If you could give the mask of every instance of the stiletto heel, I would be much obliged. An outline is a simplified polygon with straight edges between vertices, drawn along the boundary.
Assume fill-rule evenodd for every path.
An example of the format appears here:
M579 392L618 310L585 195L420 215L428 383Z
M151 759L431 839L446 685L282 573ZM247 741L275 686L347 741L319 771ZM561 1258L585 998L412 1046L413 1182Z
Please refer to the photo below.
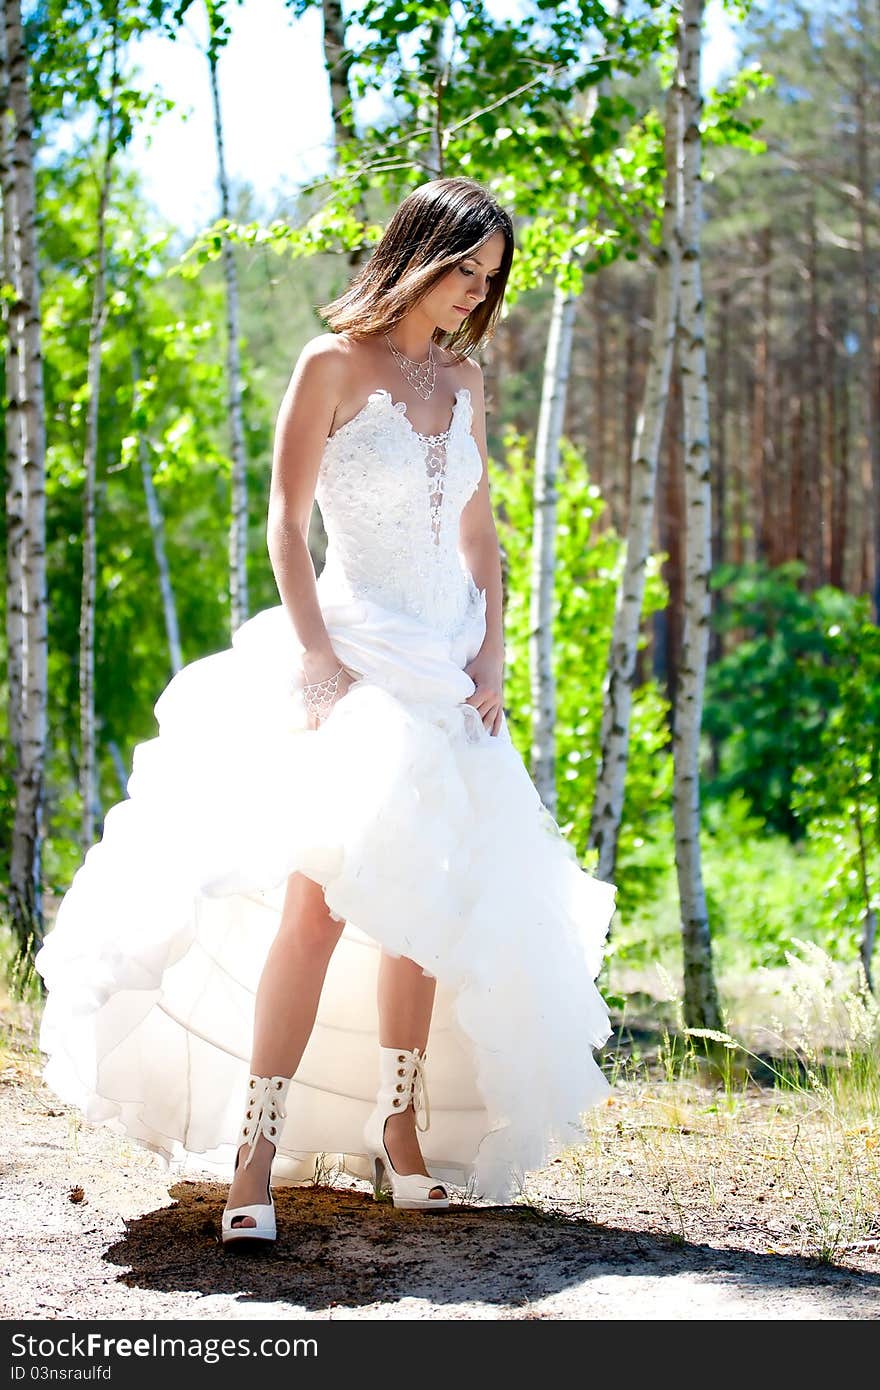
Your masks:
M282 1127L280 1121L286 1117L285 1105L291 1079L279 1076L263 1077L251 1075L248 1084L248 1099L241 1131L238 1141L234 1173L238 1168L241 1146L247 1142L249 1151L244 1163L245 1168L251 1163L261 1133L277 1150L277 1142ZM268 1203L264 1204L253 1204L224 1209L221 1222L221 1237L224 1248L243 1245L264 1246L275 1241L277 1232L274 1202L271 1192L271 1163L267 1184ZM233 1226L234 1219L248 1217L254 1220L255 1226Z
M395 1208L411 1210L446 1210L451 1203L446 1186L429 1175L397 1173L385 1145L385 1123L390 1116L401 1113L411 1104L415 1113L417 1131L426 1132L430 1125L430 1111L424 1072L425 1055L417 1049L411 1050L380 1047L380 1087L375 1108L366 1122L364 1133L367 1157L370 1163L375 1200L379 1199L383 1186L390 1186ZM430 1193L439 1187L446 1194L441 1198L430 1197ZM424 1105L425 1124L419 1125L419 1110Z

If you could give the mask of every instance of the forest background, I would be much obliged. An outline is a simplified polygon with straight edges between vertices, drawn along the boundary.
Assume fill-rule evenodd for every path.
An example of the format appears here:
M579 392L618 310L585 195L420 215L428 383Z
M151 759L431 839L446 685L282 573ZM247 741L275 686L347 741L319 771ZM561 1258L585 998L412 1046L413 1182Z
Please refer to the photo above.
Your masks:
M675 86L680 10L666 3L479 6L273 3L295 42L307 33L323 78L327 119L302 109L321 168L277 190L222 176L213 226L173 225L152 206L137 155L148 130L169 119L154 69L160 46L203 45L203 89L191 99L220 119L238 6L49 2L27 6L45 397L46 737L34 903L24 961L21 902L7 903L4 949L11 990L37 998L27 960L111 805L124 797L135 745L156 733L152 707L175 669L224 646L245 617L279 600L264 541L274 413L301 346L323 327L316 309L341 289L406 189L441 172L476 176L514 211L520 250L504 320L480 357L487 383L491 484L505 561L508 721L538 786L585 867L603 866L595 810L614 662L612 633L632 540L641 418L649 401L664 223L668 89ZM625 794L604 873L620 886L602 987L634 1056L647 1036L680 1058L700 1038L749 1056L782 1050L813 1059L876 1049L876 1012L863 988L872 966L880 861L880 642L877 635L880 526L880 382L876 275L880 14L867 0L783 1L726 10L736 41L716 87L703 82L701 255L711 497L710 636L698 741L700 779L698 871L716 1012L688 1002L683 870L673 814L675 716L683 678L689 577L685 313L663 397L628 725ZM14 608L9 581L0 655L0 881L13 882L20 769L10 723ZM550 478L555 490L551 606L536 609L539 496ZM316 512L313 556L320 569L324 541ZM569 327L565 371L552 353ZM552 730L534 719L551 694ZM5 278L7 376L12 314ZM152 57L149 73L137 66L145 37ZM6 513L7 574L14 542Z

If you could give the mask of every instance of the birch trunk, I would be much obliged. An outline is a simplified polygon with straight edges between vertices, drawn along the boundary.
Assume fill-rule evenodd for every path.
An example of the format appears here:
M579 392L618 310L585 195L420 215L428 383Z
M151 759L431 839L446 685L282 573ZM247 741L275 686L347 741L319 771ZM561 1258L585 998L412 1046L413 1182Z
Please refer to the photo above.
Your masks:
M226 295L228 410L232 452L231 511L229 542L230 626L233 634L248 617L247 559L248 515L247 463L245 448L242 403L241 364L239 345L239 298L237 272L233 245L227 236L223 236L222 258ZM209 8L209 36L208 51L215 143L217 154L221 217L227 221L231 215L218 80L218 50L210 29L211 21Z
M447 24L445 20L436 20L431 25L430 47L432 51L434 77L431 92L427 95L420 111L418 124L429 129L428 147L424 167L430 178L443 177L444 156L443 123L443 96L448 77L448 63L445 56Z
M95 605L96 599L96 513L98 424L100 396L102 335L106 318L106 224L116 143L116 109L118 38L114 24L111 43L111 86L108 105L106 147L97 214L95 268L89 329L87 383L88 394L84 459L83 543L81 603L79 636L80 732L79 788L81 800L80 846L83 857L94 842L96 816L99 812L97 783L94 678Z
M550 814L555 817L557 805L555 762L556 689L552 663L557 511L557 484L560 444L564 426L577 297L555 285L549 327L536 438L530 585L529 656L532 724L531 745L531 774L538 793ZM587 127L593 119L601 89L594 85L583 100L582 120Z
M334 163L338 162L338 152L343 146L356 139L357 134L349 75L355 56L346 46L346 26L341 0L322 0L323 38L324 62L329 84L335 158ZM371 249L366 245L359 245L348 254L349 267L356 268L367 259ZM363 224L367 221L367 209L361 197L353 211Z
M335 150L357 137L352 110L352 101L348 79L354 56L345 43L345 21L340 0L322 0L324 62L329 84Z
M574 321L577 298L557 287L554 291L536 442L530 602L529 644L532 721L531 772L537 791L552 816L556 814L555 752L556 691L552 665L555 582L555 550L557 515L557 483L560 440L563 430Z
M153 480L149 446L143 430L138 429L138 453L154 556L158 573L164 620L168 642L171 673L175 674L181 669L183 661L175 599L165 545L164 520ZM137 384L141 378L137 354L132 359L133 376L135 381L134 406L136 411L140 402L140 395Z
M8 452L7 525L8 560L7 619L10 732L15 768L15 803L7 907L10 925L21 950L34 949L42 938L41 847L47 726L47 595L45 542L45 421L32 111L27 60L19 0L4 0L2 11L2 169L4 282L14 290L10 302L4 298L3 309L6 328L6 439Z
M676 167L679 96L674 82L667 91L665 143L666 184L661 243L656 256L654 324L642 406L632 444L630 468L631 474L624 571L618 591L608 666L603 693L603 714L600 738L600 760L591 818L591 846L598 850L597 877L613 882L623 806L633 686L635 678L639 632L655 504L657 471L669 392L674 347L679 278L679 251L676 230Z
M709 637L711 545L711 502L708 393L701 266L701 200L700 71L703 0L683 0L680 23L677 76L682 106L679 166L681 261L679 356L683 387L685 459L685 493L687 518L683 640L673 735L674 778L673 809L683 946L685 1020L689 1027L718 1029L722 1022L713 969L710 929L701 870L699 764L701 716Z

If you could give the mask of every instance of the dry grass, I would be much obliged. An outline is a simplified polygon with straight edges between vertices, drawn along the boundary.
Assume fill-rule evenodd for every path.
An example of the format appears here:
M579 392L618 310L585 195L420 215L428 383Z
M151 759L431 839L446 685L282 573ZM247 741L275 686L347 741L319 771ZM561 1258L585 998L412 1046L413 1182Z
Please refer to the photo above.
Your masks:
M876 1271L880 1269L880 1135L876 1116L850 1128L838 1111L810 1092L763 1087L751 1081L737 1088L706 1078L663 1080L641 1072L618 1080L612 1097L589 1116L587 1142L567 1151L549 1170L558 1176L548 1193L545 1174L540 1175L544 1198L574 1214L620 1228L672 1235L679 1240L753 1251L796 1255Z
M620 1025L608 1058L614 1081L614 1096L588 1118L586 1143L567 1152L555 1166L563 1189L575 1181L582 1210L610 1222L753 1251L790 1254L877 1271L880 1265L880 1013L856 967L833 960L814 945L796 941L783 970L755 972L746 979L724 983L731 1031L715 1034L686 1029L674 984L662 969L626 980L627 994L642 1007Z

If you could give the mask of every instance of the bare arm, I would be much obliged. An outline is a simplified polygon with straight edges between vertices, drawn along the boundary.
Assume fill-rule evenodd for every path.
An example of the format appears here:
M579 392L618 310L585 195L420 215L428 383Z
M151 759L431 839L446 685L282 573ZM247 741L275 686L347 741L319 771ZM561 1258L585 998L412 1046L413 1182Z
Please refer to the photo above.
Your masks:
M267 526L267 545L279 593L303 649L303 666L306 682L317 682L333 675L341 664L333 650L317 596L315 570L308 547L307 538L319 467L338 401L343 359L326 334L309 343L301 354L284 395L276 421ZM344 676L340 682L340 695L350 683Z
M470 387L473 406L473 431L483 463L482 475L476 490L463 509L460 521L460 549L478 587L486 591L486 634L481 648L465 669L475 682L476 690L467 700L479 710L485 726L494 736L500 731L503 714L503 683L505 654L502 607L502 583L500 550L488 486L488 452L486 438L484 391L481 368L472 362Z
M487 608L487 631L481 653L490 654L503 663L504 650L500 548L491 504L488 481L488 453L486 437L484 391L482 373L478 364L472 363L471 391L473 406L473 431L483 463L483 472L477 489L462 511L460 522L460 549L479 588L486 590Z

